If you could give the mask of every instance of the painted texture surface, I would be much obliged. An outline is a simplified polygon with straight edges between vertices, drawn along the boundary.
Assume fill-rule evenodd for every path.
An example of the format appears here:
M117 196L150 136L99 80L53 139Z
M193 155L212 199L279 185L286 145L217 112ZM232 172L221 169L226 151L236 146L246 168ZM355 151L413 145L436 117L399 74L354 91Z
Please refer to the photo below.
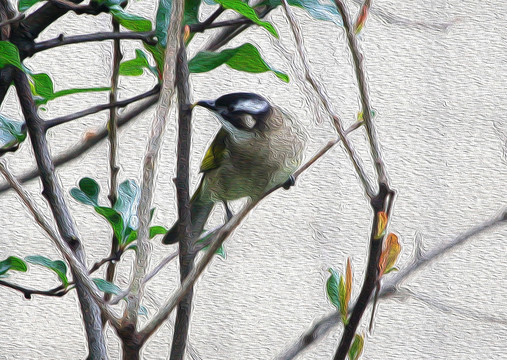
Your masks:
M403 247L399 267L411 260L416 238L420 237L428 250L497 214L506 202L507 159L506 82L507 3L500 1L440 1L380 1L373 4L400 17L422 22L454 23L446 32L424 29L408 24L389 24L377 15L370 18L360 37L379 137L392 183L398 194L391 229L398 233ZM226 243L227 260L215 259L197 285L189 342L203 359L270 359L290 345L311 323L333 310L326 298L325 287L329 267L344 269L347 257L352 257L355 278L353 297L357 295L366 258L370 218L369 207L345 152L338 145L301 177L294 188L271 195L256 208ZM365 359L502 359L506 357L507 319L505 266L505 226L479 236L417 273L403 285L416 295L379 302L373 333L365 339ZM86 347L75 293L59 299L35 297L30 302L6 288L0 288L0 359L50 358L55 359L85 358ZM194 100L214 98L232 91L255 91L294 113L311 135L306 154L307 159L336 135L328 119L313 106L295 79L287 85L271 73L245 74L221 67L208 73L191 75ZM351 125L360 107L352 67L343 32L334 24L314 21L303 12L295 10L302 23L311 66L328 90L336 111ZM56 49L38 54L26 62L33 70L50 72L59 88L109 85L111 44L95 43ZM1 194L1 230L0 258L40 254L56 259L58 254L27 214L13 192ZM155 222L170 226L176 217L174 178L176 129L173 121L167 130L157 178ZM120 179L140 178L140 167L153 111L120 131ZM69 198L69 203L85 246L89 264L109 254L108 226L87 208ZM91 176L107 189L107 146L105 142L78 159L57 170L66 193L84 176ZM195 110L191 186L197 187L200 162L219 125L204 109ZM103 126L108 116L104 113L53 129L48 136L55 155L81 139L84 132ZM109 30L109 16L88 17L68 14L40 36L47 40L60 35ZM151 317L177 284L175 263L149 284L143 303ZM108 101L107 95L98 93L53 100L42 115L49 119ZM259 46L269 64L278 70L289 71L290 67L264 29L253 29L230 45L239 47L245 38ZM167 324L146 344L145 359L159 359L167 356L172 330ZM301 355L301 359L328 359L334 353L342 331L336 328L321 342ZM131 97L154 84L154 79L148 76L120 79L121 98ZM35 166L30 147L25 143L17 153L5 156L17 175ZM32 287L57 286L56 278L41 270L11 277ZM295 51L288 25L280 9L271 14L284 46ZM126 287L132 254L127 255L119 267L118 286ZM365 137L358 131L351 136L362 157L367 158ZM172 250L154 241L153 265ZM131 3L131 9L152 15L154 5L147 1ZM18 112L15 93L10 92L1 112ZM119 347L109 329L110 358L119 358ZM196 36L188 52L194 54L207 39ZM134 44L125 46L125 58L134 58ZM41 193L38 181L26 185L35 194ZM221 211L211 215L214 225L223 220ZM359 329L366 332L368 313ZM36 197L41 208L48 209L41 197Z

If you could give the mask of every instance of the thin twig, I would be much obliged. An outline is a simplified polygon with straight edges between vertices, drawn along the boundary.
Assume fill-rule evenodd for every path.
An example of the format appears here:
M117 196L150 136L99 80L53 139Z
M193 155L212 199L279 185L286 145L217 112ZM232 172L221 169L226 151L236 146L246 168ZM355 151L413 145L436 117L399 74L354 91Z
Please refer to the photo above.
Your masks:
M69 288L65 289L62 285L55 288L48 290L38 290L26 288L21 286L4 281L0 279L0 285L13 289L17 291L21 292L26 299L31 299L32 295L40 295L52 297L63 297L69 290Z
M36 53L57 47L72 44L119 39L126 40L140 40L151 45L155 45L157 42L154 37L155 33L151 31L149 32L123 32L119 33L111 32L101 32L89 34L72 36L65 36L62 34L56 38L49 40L33 44L30 49L25 49L26 56L31 56Z
M133 103L144 99L157 94L159 91L159 86L157 85L152 89L142 94L135 96L131 98L119 101L115 101L105 104L98 105L78 112L50 120L45 121L44 125L46 130L56 126L93 114L106 110L114 108L121 108Z
M208 51L215 51L226 44L232 39L250 27L253 23L246 23L244 24L239 24L228 26L222 29L222 31L218 33L214 39L207 44L205 49ZM266 15L274 9L274 7L268 6L255 6L261 1L257 1L257 2L250 5L255 7L254 8L257 15L260 19L264 18ZM233 20L243 19L243 17L239 17Z
M189 25L191 33L192 32L198 32L203 31L209 27L225 10L226 9L221 6L219 6L219 8L209 16L206 20L202 22L197 24L193 24Z
M110 188L108 197L112 208L114 207L117 201L118 177L119 167L117 163L118 141L117 135L118 127L118 114L117 107L111 107L109 114L108 129L109 151ZM113 40L113 58L111 82L111 90L109 96L109 104L116 102L118 97L117 90L118 92L119 69L122 58L121 45L120 39ZM116 262L109 262L106 272L106 281L114 282L116 267ZM113 255L117 253L119 249L119 241L113 233L112 237L110 254ZM112 20L113 32L120 33L120 28L119 23L113 18ZM106 302L111 299L111 293L104 293L104 299Z
M369 141L371 154L375 165L379 183L388 184L388 175L380 153L380 148L379 143L372 119L372 111L370 103L365 72L363 64L363 56L360 52L353 26L344 3L340 0L334 0L335 3L341 15L345 32L347 37L348 45L352 55L356 77L358 84L365 126Z
M331 102L324 89L315 79L311 72L309 63L304 46L301 29L286 0L282 0L282 4L291 27L296 43L297 49L304 67L306 80L309 82L314 90L318 95L324 107L333 121L333 123L341 139L357 173L360 179L366 194L370 199L374 197L374 190L362 165L358 156L352 147L351 143L347 139L342 123L339 117L332 108Z
M389 275L390 279L384 282L379 293L379 298L385 298L394 296L399 292L399 287L406 279L425 267L440 257L457 247L464 244L475 236L499 226L507 224L507 208L498 215L477 226L476 226L448 242L435 248L427 253L416 256L410 264L398 272ZM334 327L340 324L341 314L336 311L329 314L318 321L300 337L297 341L275 359L279 360L289 360L294 358L311 345L315 343L322 338ZM348 308L353 309L355 306Z
M230 26L236 25L253 24L253 21L247 18L240 18L238 19L227 20L223 21L209 24L202 23L189 25L191 33L192 32L204 32L205 30Z

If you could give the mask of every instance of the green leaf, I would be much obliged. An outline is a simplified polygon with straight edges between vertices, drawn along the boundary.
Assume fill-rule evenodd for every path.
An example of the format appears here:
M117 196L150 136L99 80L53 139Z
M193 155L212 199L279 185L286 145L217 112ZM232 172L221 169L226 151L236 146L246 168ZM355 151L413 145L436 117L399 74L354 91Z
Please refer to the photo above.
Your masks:
M43 266L55 272L61 280L64 287L68 287L68 279L66 275L67 271L67 266L63 261L59 260L53 261L43 256L38 255L36 256L28 256L24 259L30 263Z
M137 246L138 245L134 244L126 248L126 250L130 250L137 251Z
M119 185L118 188L117 200L113 208L122 215L123 225L123 229L127 230L129 226L134 229L132 222L136 214L139 201L140 193L140 189L136 182L132 180L126 180ZM121 241L124 241L126 234L122 233Z
M350 360L358 360L363 350L364 343L364 339L362 335L356 334L354 338L354 340L349 350L348 355Z
M340 26L342 25L342 20L340 15L335 5L331 3L322 3L318 0L288 0L288 5L296 6L302 8L308 12L310 16L318 20L330 21ZM281 0L267 0L256 6L269 5L273 7L281 6Z
M159 79L161 79L161 75L159 75L163 73L164 60L165 50L160 43L160 38L159 37L159 41L156 45L152 45L144 44L142 45L150 52L153 57L155 61L158 72L157 73L159 77Z
M85 177L86 178L82 178L79 182L79 186L82 192L83 191L96 205L98 202L98 195L100 191L100 188L97 182L91 178Z
M13 44L7 41L0 41L0 69L8 65L12 65L20 69L22 68L18 48Z
M156 236L161 234L163 235L167 233L168 231L168 230L161 226L151 226L149 230L149 237L150 239Z
M26 272L27 271L27 267L25 263L22 259L19 258L14 256L11 256L6 259L2 261L0 261L0 275L1 275L5 274L8 270L13 270L22 272Z
M111 89L108 87L80 88L73 88L54 92L54 87L53 82L49 75L44 73L40 73L38 74L29 74L31 79L31 88L33 93L36 97L36 104L41 105L45 104L50 101L63 96L73 94L91 92L109 91Z
M42 0L19 0L18 5L18 10L21 12L25 11L35 4Z
M112 227L115 236L121 243L123 239L124 223L121 214L112 208L99 206L95 206L94 208L97 213L101 215L109 222Z
M24 123L10 120L0 115L0 154L10 151L15 151L19 146L26 138L26 127Z
M119 74L126 76L141 76L144 72L144 68L150 70L154 75L158 76L156 68L150 65L146 56L146 55L142 50L136 49L136 58L121 63L119 69Z
M93 281L99 290L105 293L109 293L111 294L118 295L121 293L121 289L116 285L103 279L98 278L94 278Z
M340 300L338 284L338 279L340 276L334 269L330 268L328 270L331 274L327 281L326 287L327 293L327 295L332 304L333 305L340 311L341 307Z
M253 45L249 43L246 43L237 48L224 50L218 53L204 51L199 53L189 61L189 71L192 73L200 73L210 71L223 64L227 65L235 70L253 73L262 73L268 71L272 71L277 77L286 82L289 82L289 77L285 74L275 70L268 65L262 58L257 48Z
M132 229L131 227L128 227L125 232L124 238L122 240L121 245L123 245L123 247L131 243L136 240L137 240L137 231Z
M79 189L75 188L71 189L70 193L73 198L82 203L86 205L90 205L95 207L98 206L98 195L100 191L100 187L96 181L90 178L85 177L79 181Z
M263 21L258 17L254 9L247 4L247 3L240 0L215 0L215 2L221 5L227 9L231 9L237 12L247 18L251 20L255 23L263 27L267 30L273 35L277 38L279 37L277 32L273 25L269 22Z
M110 11L117 22L127 29L135 31L143 32L147 32L152 30L152 25L151 21L145 18L135 15L128 13L124 10L118 5L110 5Z

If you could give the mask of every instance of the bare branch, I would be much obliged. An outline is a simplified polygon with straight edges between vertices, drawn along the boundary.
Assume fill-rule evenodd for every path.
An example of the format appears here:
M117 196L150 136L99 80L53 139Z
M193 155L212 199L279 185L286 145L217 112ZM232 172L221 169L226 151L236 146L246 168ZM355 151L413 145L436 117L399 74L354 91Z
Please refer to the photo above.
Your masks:
M100 325L100 311L107 316L113 325L117 323L116 318L102 302L98 290L89 277L85 265L84 253L64 198L62 190L56 176L50 155L42 119L38 115L26 74L20 70L16 70L14 74L14 81L30 137L36 160L41 176L43 187L43 193L49 204L61 236L51 236L69 264L74 278L76 282L76 286L87 333L90 350L96 352L96 358L101 359L107 357L104 338ZM8 181L13 185L12 178Z
M154 45L158 42L154 39L155 32L123 32L119 33L113 32L99 32L99 33L71 36L65 36L62 34L56 38L49 40L33 44L30 48L25 48L24 51L27 56L31 56L36 53L57 47L72 44L119 39L128 40L140 40L150 45Z
M10 19L6 20L2 22L0 22L0 29L3 27L11 24L16 23L24 19L26 14L22 13Z
M180 280L182 284L194 267L195 253L193 246L193 240L190 206L189 170L191 146L191 124L192 114L189 106L191 102L190 97L189 72L185 47L182 40L178 53L176 65L176 82L178 98L178 133L177 156L177 172L175 182L177 194L179 225L178 229L179 247ZM193 296L193 288L191 288L178 305L172 344L170 355L170 360L183 360L187 343Z
M62 297L68 292L70 288L65 289L62 285L52 289L43 291L44 290L38 290L26 288L21 286L4 281L0 279L0 285L13 289L22 293L25 299L31 299L32 295L40 295L52 297Z
M98 105L93 107L76 113L45 121L44 126L46 130L51 128L74 120L106 110L116 108L121 108L133 103L144 99L154 95L158 94L160 87L157 85L152 89L142 94L135 96L131 98L119 101L113 101L107 104ZM122 126L118 122L118 126Z
M374 197L374 192L367 175L361 163L359 158L352 147L351 143L346 139L346 135L341 121L339 117L332 108L331 102L324 89L315 79L311 72L309 62L306 56L306 52L304 46L301 29L286 0L282 0L282 4L291 27L294 37L296 41L297 49L304 67L305 73L305 77L319 97L326 110L333 121L333 123L341 139L359 177L366 193L370 199Z
M117 136L118 124L118 113L116 107L110 108L108 125L109 155L110 185L109 193L108 197L113 208L117 201L118 177L119 167L117 163L118 140ZM113 41L113 60L111 82L111 89L109 99L110 104L117 101L117 97L120 64L122 57L120 38ZM116 262L109 262L106 272L106 281L114 282L116 267ZM118 240L113 233L111 241L111 246L110 255L116 254L119 250ZM120 28L119 23L113 18L112 20L113 32L120 33ZM103 297L106 302L111 299L111 294L107 293Z

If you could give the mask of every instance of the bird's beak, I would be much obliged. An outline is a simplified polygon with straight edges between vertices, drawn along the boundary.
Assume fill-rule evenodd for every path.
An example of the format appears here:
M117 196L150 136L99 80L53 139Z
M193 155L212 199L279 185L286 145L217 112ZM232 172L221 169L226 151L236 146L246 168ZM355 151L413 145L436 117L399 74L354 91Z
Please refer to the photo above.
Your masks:
M216 111L215 102L216 101L210 100L202 100L204 101L199 101L194 104L193 104L192 108L196 106L201 106L210 110L215 111Z

